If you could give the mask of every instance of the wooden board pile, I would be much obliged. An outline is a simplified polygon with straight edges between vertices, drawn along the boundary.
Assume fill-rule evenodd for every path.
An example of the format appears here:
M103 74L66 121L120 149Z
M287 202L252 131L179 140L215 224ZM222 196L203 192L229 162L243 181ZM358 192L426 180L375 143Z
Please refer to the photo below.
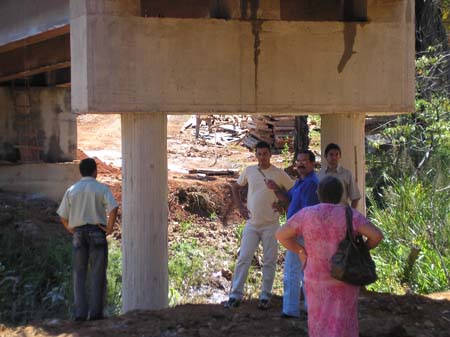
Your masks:
M258 141L265 141L271 145L274 149L283 149L286 143L290 149L293 149L295 134L295 116L274 116L262 115L260 116L252 116L247 119L247 127L249 131L243 141L244 145L253 150Z

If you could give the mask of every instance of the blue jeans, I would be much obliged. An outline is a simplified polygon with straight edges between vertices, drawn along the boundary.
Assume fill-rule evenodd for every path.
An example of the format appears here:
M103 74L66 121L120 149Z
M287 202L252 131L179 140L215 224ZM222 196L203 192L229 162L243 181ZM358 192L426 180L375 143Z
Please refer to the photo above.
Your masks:
M103 308L106 291L106 273L108 254L106 235L97 225L86 225L81 227L77 227L73 236L73 279L74 301L74 310L75 318L83 319L87 319L89 314L89 319L101 318L103 315ZM90 273L89 282L90 290L88 299L86 288L86 283L88 268L90 264Z
M285 257L284 273L283 282L284 287L283 300L283 306L282 311L284 314L296 317L300 317L300 291L302 291L304 302L304 310L307 311L307 305L304 287L304 276L302 268L302 264L297 254L287 250ZM303 238L298 238L296 241L303 245Z

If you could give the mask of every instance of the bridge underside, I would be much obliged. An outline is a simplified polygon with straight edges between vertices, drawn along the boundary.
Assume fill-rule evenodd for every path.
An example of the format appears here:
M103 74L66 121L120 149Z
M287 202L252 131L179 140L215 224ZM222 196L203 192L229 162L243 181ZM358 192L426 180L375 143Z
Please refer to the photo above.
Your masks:
M364 119L367 114L391 114L412 112L414 108L414 4L413 0L321 1L293 0L248 1L240 0L163 1L151 0L76 0L66 1L24 1L38 7L44 15L36 16L35 26L44 28L33 34L26 20L14 20L15 6L13 0L3 2L3 23L0 27L0 83L8 90L19 87L27 91L30 86L61 86L71 91L71 109L73 113L122 113L123 178L123 310L158 309L167 306L168 279L167 270L167 187L166 122L167 114L215 113L238 114L318 114L322 116L322 146L329 142L341 144L344 165L354 171L360 190L364 192Z

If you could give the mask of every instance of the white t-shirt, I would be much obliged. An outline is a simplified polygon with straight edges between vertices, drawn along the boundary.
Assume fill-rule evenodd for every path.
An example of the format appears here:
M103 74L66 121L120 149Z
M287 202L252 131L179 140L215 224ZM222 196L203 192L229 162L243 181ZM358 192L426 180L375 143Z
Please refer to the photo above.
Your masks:
M65 193L61 203L57 211L58 216L69 220L69 227L73 228L85 225L86 224L100 224L107 225L107 220L106 215L118 205L109 188L92 177L84 177L69 188Z
M294 181L282 170L272 165L267 169L259 171L259 165L253 165L246 168L239 177L236 183L243 187L248 184L247 207L250 212L250 217L248 221L251 225L259 227L268 225L279 224L279 213L274 211L271 205L278 200L273 190L268 189L265 182L265 179L269 179L275 181L280 187L284 187L287 191L294 185Z

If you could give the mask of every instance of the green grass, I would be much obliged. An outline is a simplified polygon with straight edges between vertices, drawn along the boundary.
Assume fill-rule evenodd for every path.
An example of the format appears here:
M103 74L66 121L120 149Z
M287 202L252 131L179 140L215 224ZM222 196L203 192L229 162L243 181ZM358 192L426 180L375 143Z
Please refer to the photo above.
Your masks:
M55 239L40 243L39 246L30 240L17 233L14 229L4 226L0 238L0 321L18 324L26 322L32 319L42 319L50 317L59 317L64 318L69 316L69 307L72 295L71 288L71 245L66 242L62 242Z
M240 246L246 222L244 219L242 222L235 227L234 232L235 235L238 241L237 240L237 245Z
M193 238L186 238L179 242L170 243L169 248L169 302L171 306L184 303L193 302L202 302L202 296L198 294L200 290L206 286L210 275L228 266L228 262L230 258L227 252L219 250L213 246L201 245L197 239Z
M107 301L106 305L105 312L108 316L120 314L121 310L122 286L122 254L120 244L116 241L111 238L108 242L108 257L107 280Z
M381 228L385 236L384 240L378 248L372 252L378 268L379 280L370 289L387 292L402 293L409 291L423 294L432 292L448 290L450 285L449 271L450 261L450 190L438 190L434 184L409 178L394 180L388 180L388 185L383 189L384 203L380 206L372 197L369 212L369 217L374 224ZM420 249L417 259L411 268L408 268L408 258L412 248Z
M180 222L180 228L182 233L186 233L187 231L191 229L192 225L192 224L191 220L185 220Z
M210 220L214 221L218 219L218 217L216 213L217 212L212 212L209 216Z
M285 143L283 148L281 152L281 156L283 159L283 167L287 167L291 165L293 161L292 156L293 158L293 156L289 148L289 147L288 143Z

